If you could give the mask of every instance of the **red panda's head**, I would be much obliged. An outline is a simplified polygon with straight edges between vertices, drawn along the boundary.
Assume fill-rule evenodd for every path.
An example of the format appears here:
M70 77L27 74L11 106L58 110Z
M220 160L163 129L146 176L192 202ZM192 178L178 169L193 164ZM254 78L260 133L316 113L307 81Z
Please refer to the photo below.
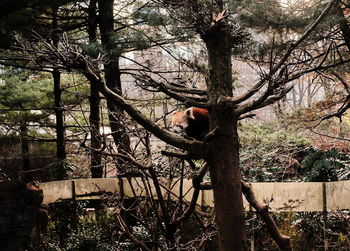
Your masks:
M171 127L173 132L180 133L193 138L200 140L208 133L209 129L209 113L207 109L191 107L186 110L182 112L174 112L172 118Z
M182 133L188 128L189 124L189 119L195 119L194 115L193 114L193 107L191 107L184 111L178 112L173 112L172 117L171 126L170 124L172 131L173 131L177 133Z

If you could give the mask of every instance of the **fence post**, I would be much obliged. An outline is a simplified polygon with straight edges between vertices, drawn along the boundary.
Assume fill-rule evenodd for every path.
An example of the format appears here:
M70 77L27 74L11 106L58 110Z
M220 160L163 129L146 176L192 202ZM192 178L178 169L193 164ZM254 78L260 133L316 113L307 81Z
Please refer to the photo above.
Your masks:
M73 227L76 231L78 224L78 215L77 210L76 189L76 184L74 180L72 180L72 198L73 202L74 218Z
M255 219L253 219L252 224L252 233L250 243L250 251L255 251L255 233L254 235L255 229ZM254 216L254 211L254 210L250 204L249 205L249 210L251 213L252 211Z
M326 182L323 182L322 185L323 203L323 210L322 214L323 220L323 225L324 243L324 251L327 251L328 249L327 231L327 195Z

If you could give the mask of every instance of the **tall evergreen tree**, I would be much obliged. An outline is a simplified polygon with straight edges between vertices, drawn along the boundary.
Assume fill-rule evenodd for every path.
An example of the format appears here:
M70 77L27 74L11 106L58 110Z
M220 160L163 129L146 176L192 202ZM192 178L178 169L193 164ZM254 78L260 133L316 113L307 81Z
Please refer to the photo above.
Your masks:
M52 93L50 90L50 81L46 79L38 80L29 79L31 75L29 71L8 67L2 69L3 73L1 75L2 84L0 86L0 106L2 110L0 117L0 125L8 129L9 134L19 135L21 144L21 154L23 161L23 171L20 175L21 179L26 182L31 181L28 172L30 169L30 155L29 140L34 137L33 132L29 126L32 124L50 123L49 116L52 112L51 109L53 100L47 97Z
M99 150L102 145L102 138L100 132L100 97L99 92L98 85L92 81L90 81L90 96L89 100L90 106L90 115L89 119L90 123L91 145L92 150L91 153L91 177L102 177L102 169L103 171L102 162L102 155ZM97 42L97 28L98 24L97 5L97 0L91 0L89 4L88 15L88 25L87 30L89 37L89 43L93 44ZM96 64L94 67L98 67Z

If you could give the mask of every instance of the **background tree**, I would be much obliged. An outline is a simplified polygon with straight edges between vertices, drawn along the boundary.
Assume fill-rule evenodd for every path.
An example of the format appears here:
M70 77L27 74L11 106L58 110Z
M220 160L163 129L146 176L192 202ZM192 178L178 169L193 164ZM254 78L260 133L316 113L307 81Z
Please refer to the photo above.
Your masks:
M6 34L2 38L2 48L8 50L8 53L15 53L16 49L11 46L14 43L16 34L20 33L25 36L33 42L36 40L33 35L33 30L35 30L36 34L35 36L42 36L49 33L54 46L58 47L60 28L58 25L58 19L63 17L58 17L57 11L60 5L66 4L70 1L58 1L53 4L46 1L30 1L25 4L20 1L22 3L11 9L12 4L11 2L9 11L2 16L0 21L4 24L5 29L3 30ZM59 178L62 179L66 176L65 164L66 160L65 139L64 110L62 99L61 76L60 72L54 68L53 70L43 67L41 67L39 63L35 70L46 71L52 71L54 96L55 96L55 108L54 108L56 119L56 157L60 164L55 167L58 169ZM2 63L23 68L27 68L24 62L18 57L16 62L10 58ZM70 23L65 20L64 22L66 31L71 29ZM17 21L16 23L8 22L15 16Z
M9 134L19 135L21 144L21 156L23 160L23 169L19 175L22 180L28 182L31 176L29 175L30 167L30 138L36 136L32 128L34 124L50 124L49 116L51 112L50 108L52 104L52 99L49 98L50 92L50 82L44 78L40 80L38 78L34 79L29 71L19 69L10 67L2 68L1 78L3 82L0 87L1 118L1 125L6 127Z

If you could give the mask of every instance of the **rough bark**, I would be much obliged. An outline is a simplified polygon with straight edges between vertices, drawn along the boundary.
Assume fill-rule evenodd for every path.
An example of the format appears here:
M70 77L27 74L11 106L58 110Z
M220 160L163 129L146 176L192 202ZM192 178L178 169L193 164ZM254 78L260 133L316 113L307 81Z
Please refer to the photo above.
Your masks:
M57 148L56 153L57 158L61 161L65 160L66 156L65 145L65 130L64 126L63 109L64 109L62 105L62 92L60 78L60 73L58 70L54 69L52 73L54 82L54 92L55 106L56 128L56 138L57 136L56 144Z
M210 117L210 130L217 128L215 136L209 143L209 148L207 157L210 173L214 196L216 217L219 239L219 247L221 251L232 250L246 250L246 236L244 224L243 203L241 185L241 178L239 164L239 141L237 131L237 126L238 116L232 108L220 105L219 101L221 97L232 97L232 74L231 55L232 41L230 35L226 30L224 24L216 26L213 30L208 32L202 37L207 47L208 52L209 78L207 82L207 90L211 106Z
M343 11L339 2L338 1L335 5L336 10L335 12L339 19L339 25L343 38L348 49L349 51L350 49L350 29L347 21Z
M64 162L66 158L65 139L65 130L63 113L64 107L63 109L62 97L61 78L61 74L59 70L54 68L52 72L53 79L54 85L54 99L56 123L55 125L56 133L56 156L59 162L57 173L59 179L64 179L66 175L64 166ZM58 33L57 16L57 8L53 12L53 18L52 29L53 29L52 36L52 40L53 44L57 49L59 41L57 31Z
M246 237L244 224L243 203L241 189L239 162L239 144L237 132L237 120L228 119L224 114L217 116L213 115L212 121L218 123L220 126L220 131L215 139L211 142L207 161L208 161L214 196L216 219L219 235L219 246L221 251L228 250L246 250ZM228 124L225 120L232 122L232 124Z
M28 131L27 124L25 121L21 123L20 127L21 145L21 153L23 164L23 174L21 178L24 182L28 182L30 181L28 176L27 173L30 169L29 147L29 143L27 137Z
M99 12L99 20L101 36L101 41L103 48L108 54L108 62L104 64L104 68L105 80L107 87L114 92L120 95L122 94L121 75L118 62L120 54L119 55L118 47L115 41L114 27L113 12L113 8L114 0L98 0ZM123 110L116 104L107 99L107 107L109 111L109 121L112 132L112 135L116 145L117 145L117 148L127 152L131 152L130 145L130 140L128 135L126 132L126 127L123 122L124 122L124 117Z
M100 100L98 84L94 81L90 81L90 95L89 99L90 111L89 121L90 123L91 145L91 168L91 176L94 178L103 177L103 168L101 165L102 157L101 152L95 150L101 148L102 142L102 137L99 131L100 125ZM89 4L89 21L88 25L89 43L96 41L97 27L97 15L96 17L97 9L97 0L92 0Z

